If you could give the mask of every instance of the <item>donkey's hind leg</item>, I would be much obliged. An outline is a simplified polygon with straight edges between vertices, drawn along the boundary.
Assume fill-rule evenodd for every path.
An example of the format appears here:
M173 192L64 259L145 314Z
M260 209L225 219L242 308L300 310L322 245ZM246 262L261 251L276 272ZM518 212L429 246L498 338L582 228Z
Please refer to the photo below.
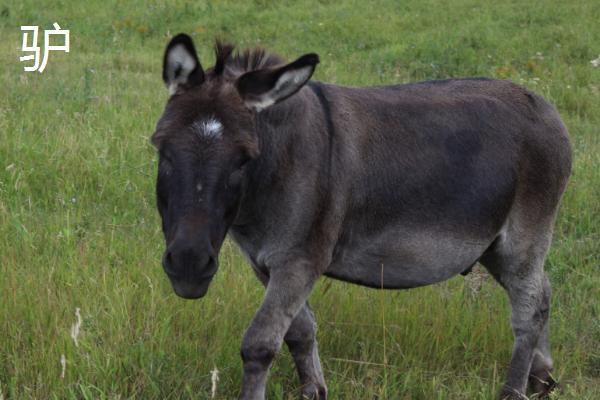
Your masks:
M534 353L534 357L529 376L529 383L531 392L537 395L537 398L546 398L556 386L556 383L551 374L553 367L553 362L550 355L549 334L549 323L547 319L544 325ZM549 282L546 276L544 276L544 281L545 289L549 292L551 291Z
M549 353L548 344L547 326L551 292L549 282L543 270L544 259L550 242L550 233L543 233L532 240L527 240L522 234L516 239L505 233L499 237L490 253L482 258L482 262L508 293L512 310L511 322L515 340L506 382L500 395L500 399L527 399L525 395L529 376L531 370L543 380L549 376L552 363Z
M294 319L284 338L296 365L302 387L301 393L302 399L321 400L327 399L327 391L321 367L316 338L317 325L312 311L307 302L302 309Z

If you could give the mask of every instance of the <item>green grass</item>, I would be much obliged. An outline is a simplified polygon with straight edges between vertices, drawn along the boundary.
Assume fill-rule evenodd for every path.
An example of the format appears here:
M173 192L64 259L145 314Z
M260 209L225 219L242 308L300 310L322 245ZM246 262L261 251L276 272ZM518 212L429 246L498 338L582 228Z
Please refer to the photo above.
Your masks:
M554 289L550 330L557 377L561 384L557 399L600 399L600 70L589 63L600 54L600 2L454 0L442 3L421 0L393 1L176 1L169 5L155 1L10 1L0 5L0 338L0 399L204 399L210 397L211 369L220 369L217 399L235 398L241 381L240 339L264 293L235 247L227 241L222 251L220 269L205 299L193 303L176 298L159 264L163 244L153 194L156 156L148 141L167 97L160 75L162 52L169 36L181 31L192 32L205 67L212 64L211 45L215 36L233 40L241 47L260 44L289 58L315 51L322 57L315 79L351 85L379 84L473 75L507 78L537 91L556 104L571 132L575 159L573 175L564 198L547 267ZM310 298L320 323L318 339L332 399L491 399L498 392L506 371L512 344L508 303L504 292L484 274L419 289L386 293L323 279ZM55 21L71 32L71 54L53 53L45 73L23 73L20 25L32 24L48 30ZM269 399L297 398L298 384L290 355L284 350L275 361L268 387ZM77 347L70 335L77 306L83 318ZM65 377L61 378L61 354L66 358Z

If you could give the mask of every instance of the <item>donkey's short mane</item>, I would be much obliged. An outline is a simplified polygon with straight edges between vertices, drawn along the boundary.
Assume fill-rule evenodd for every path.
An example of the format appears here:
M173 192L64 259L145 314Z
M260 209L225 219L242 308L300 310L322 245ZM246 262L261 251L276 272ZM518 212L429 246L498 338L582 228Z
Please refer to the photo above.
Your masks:
M264 48L257 47L250 49L245 49L240 52L233 52L234 46L233 44L217 40L215 44L215 51L216 61L214 70L217 75L221 74L226 70L232 74L237 75L251 71L284 63L285 61L281 56L267 52Z

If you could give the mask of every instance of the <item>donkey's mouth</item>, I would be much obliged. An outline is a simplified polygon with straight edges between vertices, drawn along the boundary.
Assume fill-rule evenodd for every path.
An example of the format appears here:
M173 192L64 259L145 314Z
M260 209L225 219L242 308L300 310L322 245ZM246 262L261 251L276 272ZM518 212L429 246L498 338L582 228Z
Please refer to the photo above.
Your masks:
M207 293L208 287L214 276L218 268L218 262L216 258L211 256L207 256L207 263L200 269L196 263L182 264L174 264L171 253L167 252L163 258L163 268L170 281L175 292L178 296L187 299L197 299L202 297Z
M174 290L177 295L182 298L187 299L197 299L201 298L205 296L208 290L209 285L212 279L212 275L211 277L203 279L202 281L196 282L189 282L175 279L171 278L171 283Z

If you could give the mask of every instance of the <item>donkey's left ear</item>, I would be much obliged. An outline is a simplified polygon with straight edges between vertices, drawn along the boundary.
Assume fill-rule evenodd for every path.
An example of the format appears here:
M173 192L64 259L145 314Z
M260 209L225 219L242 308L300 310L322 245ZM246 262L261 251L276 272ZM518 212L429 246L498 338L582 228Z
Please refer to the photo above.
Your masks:
M163 80L169 90L169 94L172 95L189 88L200 85L204 82L205 78L204 71L198 59L196 51L191 37L185 34L178 34L169 43L165 51L163 62Z
M236 87L247 107L255 110L260 111L270 106L291 96L307 83L319 62L319 58L317 54L312 53L303 56L291 63L281 67L262 69L248 72L239 77L236 83Z

